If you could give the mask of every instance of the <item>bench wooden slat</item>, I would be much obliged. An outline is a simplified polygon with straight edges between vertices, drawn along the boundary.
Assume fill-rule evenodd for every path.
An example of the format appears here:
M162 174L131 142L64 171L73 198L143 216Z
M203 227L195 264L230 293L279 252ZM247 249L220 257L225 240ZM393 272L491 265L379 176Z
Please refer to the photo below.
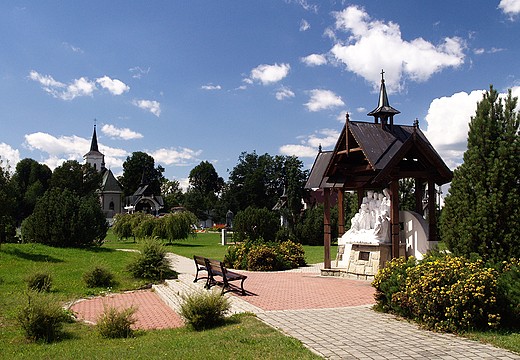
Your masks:
M245 291L243 287L244 280L248 277L245 275L232 272L226 269L223 262L216 260L204 258L206 271L208 272L208 279L206 285L207 288L209 288L213 285L220 284L215 278L215 276L220 276L222 279L222 293L231 290L230 286L229 281L241 280L241 286L242 294L245 295Z

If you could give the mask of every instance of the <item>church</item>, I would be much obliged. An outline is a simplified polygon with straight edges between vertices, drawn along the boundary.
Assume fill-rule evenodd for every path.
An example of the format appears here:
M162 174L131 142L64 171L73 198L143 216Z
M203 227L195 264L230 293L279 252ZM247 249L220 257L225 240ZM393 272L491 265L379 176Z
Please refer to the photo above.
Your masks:
M117 214L122 212L122 199L123 189L113 174L111 170L105 167L104 155L99 151L96 130L96 125L94 125L94 130L90 150L88 153L84 155L85 162L91 165L98 171L102 173L102 181L101 186L97 192L99 196L101 207L107 218L112 219Z

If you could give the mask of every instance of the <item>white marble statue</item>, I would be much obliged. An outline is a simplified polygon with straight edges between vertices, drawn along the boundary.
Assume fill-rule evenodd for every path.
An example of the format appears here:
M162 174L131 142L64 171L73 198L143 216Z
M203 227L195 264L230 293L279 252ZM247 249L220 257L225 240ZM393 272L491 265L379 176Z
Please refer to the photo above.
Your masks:
M390 195L388 189L384 189L382 194L371 191L367 191L367 196L364 197L359 211L351 220L351 227L338 241L339 245L350 243L364 243L375 244L390 241L390 205Z

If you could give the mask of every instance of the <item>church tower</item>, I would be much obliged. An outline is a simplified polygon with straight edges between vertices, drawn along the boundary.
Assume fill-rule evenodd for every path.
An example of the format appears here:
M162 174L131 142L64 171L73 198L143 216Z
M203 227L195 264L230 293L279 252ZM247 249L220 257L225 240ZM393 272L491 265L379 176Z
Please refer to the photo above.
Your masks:
M399 111L390 106L387 94L384 77L384 70L381 73L381 85L379 99L378 107L366 115L370 116L374 116L374 121L376 124L380 122L383 129L389 125L390 131L393 131L394 124L393 123L393 119L394 115L399 114Z
M94 130L92 139L91 144L90 151L86 154L84 156L85 161L92 166L99 172L102 172L105 168L104 156L100 151L99 153L97 138L96 129L96 125L94 125Z

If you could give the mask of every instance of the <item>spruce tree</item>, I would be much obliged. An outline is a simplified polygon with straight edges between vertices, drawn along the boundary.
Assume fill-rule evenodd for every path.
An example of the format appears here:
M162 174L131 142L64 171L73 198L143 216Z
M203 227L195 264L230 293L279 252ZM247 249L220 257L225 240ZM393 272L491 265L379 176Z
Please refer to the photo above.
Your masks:
M520 259L520 152L518 131L520 118L516 111L517 98L512 98L511 89L503 102L497 91L492 87L484 93L482 101L478 103L475 117L472 117L469 126L467 151L463 154L464 163L456 169L440 220L440 228L449 250L458 255L468 256L472 253L477 253L485 259L497 262L515 257Z

